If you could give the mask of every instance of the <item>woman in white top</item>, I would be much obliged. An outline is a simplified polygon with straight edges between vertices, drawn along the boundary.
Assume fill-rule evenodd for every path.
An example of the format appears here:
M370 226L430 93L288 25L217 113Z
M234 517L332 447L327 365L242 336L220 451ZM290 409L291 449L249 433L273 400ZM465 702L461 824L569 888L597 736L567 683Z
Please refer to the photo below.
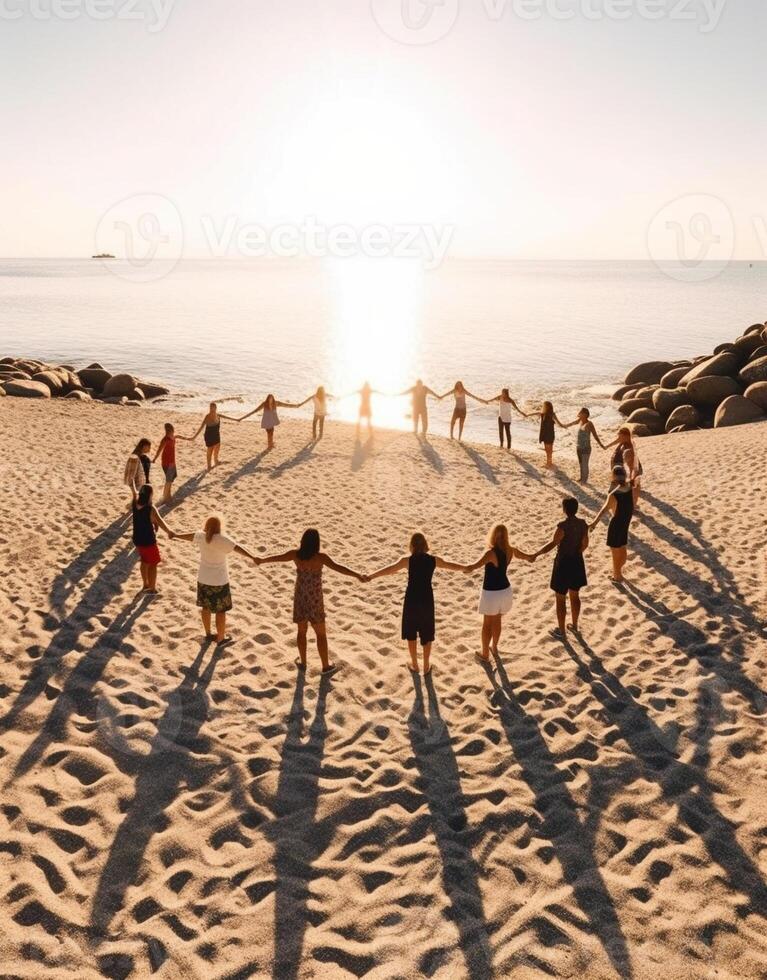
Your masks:
M226 635L226 614L232 607L227 561L228 555L234 552L248 558L255 563L255 557L222 533L222 522L220 517L212 516L207 519L203 532L171 533L172 538L196 543L200 551L197 592L197 605L200 609L206 639L211 640L214 636L211 631L211 615L215 615L216 632L215 637L219 645L230 643L232 639Z
M331 394L326 392L324 386L319 386L315 394L306 400L303 404L313 401L312 440L317 441L323 437L325 420L328 413L327 400L336 398Z
M510 395L508 388L504 388L498 396L485 400L488 405L498 401L499 408L498 423L498 428L500 447L504 449L504 436L505 434L507 445L507 450L511 450L511 432L512 408L515 410L524 418L524 415L513 398Z
M276 400L275 396L271 393L266 396L263 402L250 412L236 420L242 421L260 412L262 413L261 428L265 430L267 435L267 451L274 449L274 429L281 423L277 411L278 407L295 408L299 408L303 403L292 403Z

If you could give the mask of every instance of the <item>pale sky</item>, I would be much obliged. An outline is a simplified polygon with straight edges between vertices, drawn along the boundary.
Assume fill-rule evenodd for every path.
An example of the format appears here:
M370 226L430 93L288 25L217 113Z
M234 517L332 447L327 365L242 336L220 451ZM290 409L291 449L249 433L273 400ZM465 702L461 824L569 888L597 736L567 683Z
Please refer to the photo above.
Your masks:
M523 19L519 9L536 12L536 0L498 0L459 0L455 24L431 44L402 44L380 27L416 40L420 16L432 31L452 22L454 0L428 11L416 0L225 0L178 0L170 10L146 0L63 0L73 19L56 16L61 0L0 0L0 255L7 257L81 256L91 254L100 218L121 200L144 194L168 197L183 218L186 255L207 255L203 222L270 225L313 217L324 224L414 223L455 226L451 255L529 258L647 258L647 232L655 214L672 199L694 194L717 198L734 217L736 258L764 259L767 234L765 102L767 14L763 0L710 0L539 0L537 20ZM622 22L602 15L615 4L631 14ZM106 19L88 16L95 1ZM654 21L640 15L649 8L662 15ZM556 10L576 13L567 21L555 18ZM134 6L144 20L127 20Z

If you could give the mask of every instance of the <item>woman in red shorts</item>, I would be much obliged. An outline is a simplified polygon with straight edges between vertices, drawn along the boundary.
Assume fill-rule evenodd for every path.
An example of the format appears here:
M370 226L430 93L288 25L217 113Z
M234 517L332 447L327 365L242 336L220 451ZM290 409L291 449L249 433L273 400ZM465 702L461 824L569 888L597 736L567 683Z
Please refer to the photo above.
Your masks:
M136 494L134 490L132 507L133 525L133 542L139 552L143 591L149 594L156 594L157 567L161 561L160 553L157 545L156 530L159 526L170 538L173 533L165 523L153 505L153 489L151 484L144 484Z

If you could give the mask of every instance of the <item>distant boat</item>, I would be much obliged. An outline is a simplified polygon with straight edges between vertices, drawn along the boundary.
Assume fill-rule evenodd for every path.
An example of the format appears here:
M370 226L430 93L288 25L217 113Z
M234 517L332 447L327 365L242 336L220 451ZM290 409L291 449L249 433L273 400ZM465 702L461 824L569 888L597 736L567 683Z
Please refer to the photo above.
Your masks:
M94 259L114 259L115 255L108 253L100 253L91 257Z

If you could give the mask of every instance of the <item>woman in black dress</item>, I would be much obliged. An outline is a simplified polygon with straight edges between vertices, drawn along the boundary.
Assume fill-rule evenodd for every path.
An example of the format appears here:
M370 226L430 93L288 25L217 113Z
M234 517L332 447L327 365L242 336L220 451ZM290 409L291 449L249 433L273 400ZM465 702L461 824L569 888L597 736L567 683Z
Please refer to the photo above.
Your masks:
M536 553L536 558L557 549L552 572L550 587L555 592L558 629L551 632L558 639L564 638L566 621L567 601L569 595L572 623L570 629L577 633L581 604L579 592L587 583L584 555L589 543L589 530L587 522L577 517L579 502L574 498L565 498L562 503L565 519L557 525L552 541Z
M526 418L540 416L539 444L543 444L546 454L546 468L553 468L553 451L555 439L555 424L563 428L568 428L558 419L551 401L544 401L540 411L529 413L524 413Z
M612 515L608 528L607 543L612 552L613 571L612 581L619 583L623 581L622 571L627 559L627 549L629 529L634 512L637 492L634 481L630 479L624 466L615 466L612 471L614 484L600 512L590 526L591 531L598 524L605 512L609 509Z
M426 676L431 672L430 660L431 649L435 636L435 616L432 580L435 569L454 571L469 571L469 566L453 563L429 554L429 545L423 533L414 533L410 543L410 555L364 578L367 582L408 568L408 582L403 605L402 624L402 639L407 642L411 661L409 668L414 673L418 673L417 644L420 638L423 654L423 671Z

